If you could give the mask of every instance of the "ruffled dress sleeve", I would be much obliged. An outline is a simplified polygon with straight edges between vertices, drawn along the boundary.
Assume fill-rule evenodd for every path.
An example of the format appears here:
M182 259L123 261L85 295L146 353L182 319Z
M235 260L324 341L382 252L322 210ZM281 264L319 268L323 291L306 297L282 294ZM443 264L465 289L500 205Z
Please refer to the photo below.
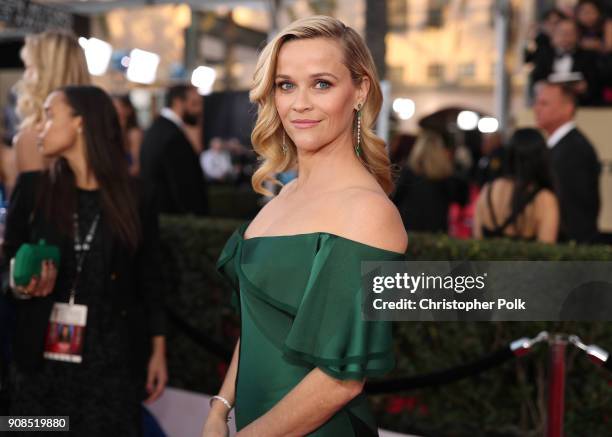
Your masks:
M395 364L392 336L392 326L390 321L364 321L362 314L362 284L361 261L404 261L404 255L367 245L331 234L321 234L320 249L315 256L308 281L298 306L290 329L283 345L283 353L286 358L318 367L330 376L344 380L350 379L359 380L368 377L377 377L385 374L394 368Z
M222 250L220 255L216 263L216 270L230 287L232 291L230 301L232 306L239 315L240 313L239 281L235 266L239 252L239 246L241 243L241 238L239 234L241 228L239 228L230 236Z

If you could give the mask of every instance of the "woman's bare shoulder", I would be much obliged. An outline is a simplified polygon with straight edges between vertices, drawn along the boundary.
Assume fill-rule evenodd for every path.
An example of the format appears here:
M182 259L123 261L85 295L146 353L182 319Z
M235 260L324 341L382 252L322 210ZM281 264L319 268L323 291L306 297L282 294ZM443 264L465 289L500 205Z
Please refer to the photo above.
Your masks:
M549 189L541 189L536 196L534 200L535 204L538 209L546 210L552 207L554 208L558 207L558 202L557 197L553 191Z
M347 190L335 199L338 210L344 212L336 216L344 221L337 225L344 231L344 237L376 247L387 250L404 253L408 244L408 237L399 212L394 204L382 190L356 187Z
M488 192L488 190L492 189L492 184L493 186L494 181L490 182L487 182L481 186L477 200L477 205L479 205L483 204L484 200L485 197Z
M34 171L42 169L44 166L44 161L42 156L38 149L38 131L32 127L27 127L20 130L13 140L13 147L15 151L15 157L16 167L18 172Z
M34 128L28 127L24 127L17 132L13 138L13 145L16 147L21 147L36 146L37 136L38 138L38 132Z
M128 132L128 137L131 142L139 146L143 139L144 135L144 134L141 128L136 127L131 129Z

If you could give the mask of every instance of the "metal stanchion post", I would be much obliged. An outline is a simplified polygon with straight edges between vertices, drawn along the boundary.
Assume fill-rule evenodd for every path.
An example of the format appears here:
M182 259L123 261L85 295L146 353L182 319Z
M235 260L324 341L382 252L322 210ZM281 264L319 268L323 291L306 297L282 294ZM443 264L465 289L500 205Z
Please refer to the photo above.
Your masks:
M548 413L546 437L563 437L564 407L564 396L566 371L565 354L567 343L564 336L559 334L555 334L550 341L549 383L548 390Z

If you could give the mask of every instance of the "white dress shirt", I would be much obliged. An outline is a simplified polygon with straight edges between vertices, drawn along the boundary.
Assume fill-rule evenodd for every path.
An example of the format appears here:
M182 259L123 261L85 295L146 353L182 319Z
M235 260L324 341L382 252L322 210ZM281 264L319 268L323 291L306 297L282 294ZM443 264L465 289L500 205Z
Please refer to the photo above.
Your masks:
M163 117L169 120L179 127L179 129L183 130L184 128L184 124L181 118L171 109L167 107L161 108L160 115Z
M563 74L567 74L572 72L573 64L573 55L569 54L565 54L560 57L555 59L553 65L553 73Z
M576 123L572 120L562 125L558 128L551 134L547 140L547 144L550 149L557 145L559 141L560 141L572 130L576 127Z

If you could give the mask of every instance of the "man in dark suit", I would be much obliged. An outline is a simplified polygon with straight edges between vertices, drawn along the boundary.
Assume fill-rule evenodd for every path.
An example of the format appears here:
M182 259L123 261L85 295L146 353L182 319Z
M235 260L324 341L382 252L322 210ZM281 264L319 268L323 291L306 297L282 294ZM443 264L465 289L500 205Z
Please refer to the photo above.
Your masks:
M145 133L140 154L141 177L147 189L157 201L160 212L168 214L183 214L206 215L208 211L206 182L197 155L184 130L184 124L195 125L202 114L202 98L194 87L187 85L176 85L167 90L166 105L152 125Z
M533 58L534 66L530 76L530 83L534 84L543 80L550 80L551 75L566 76L572 73L580 73L583 79L575 85L576 91L581 105L592 106L601 104L602 98L602 79L599 72L600 62L599 55L592 51L581 49L578 45L578 31L576 23L572 19L565 18L557 23L552 35L552 45L545 46L535 53Z
M567 18L567 15L561 10L557 8L553 8L548 10L544 13L539 21L536 35L534 35L532 40L528 41L527 47L525 47L523 56L524 58L524 62L529 63L533 62L541 51L550 49L552 46L551 37L557 24L562 20Z
M536 98L534 110L537 125L548 134L548 145L551 149L552 167L556 178L561 214L560 240L574 240L580 243L594 243L598 241L599 235L597 227L597 221L600 207L599 180L601 168L595 149L589 141L576 127L574 120L576 101L571 87L562 84L542 82L536 85Z

